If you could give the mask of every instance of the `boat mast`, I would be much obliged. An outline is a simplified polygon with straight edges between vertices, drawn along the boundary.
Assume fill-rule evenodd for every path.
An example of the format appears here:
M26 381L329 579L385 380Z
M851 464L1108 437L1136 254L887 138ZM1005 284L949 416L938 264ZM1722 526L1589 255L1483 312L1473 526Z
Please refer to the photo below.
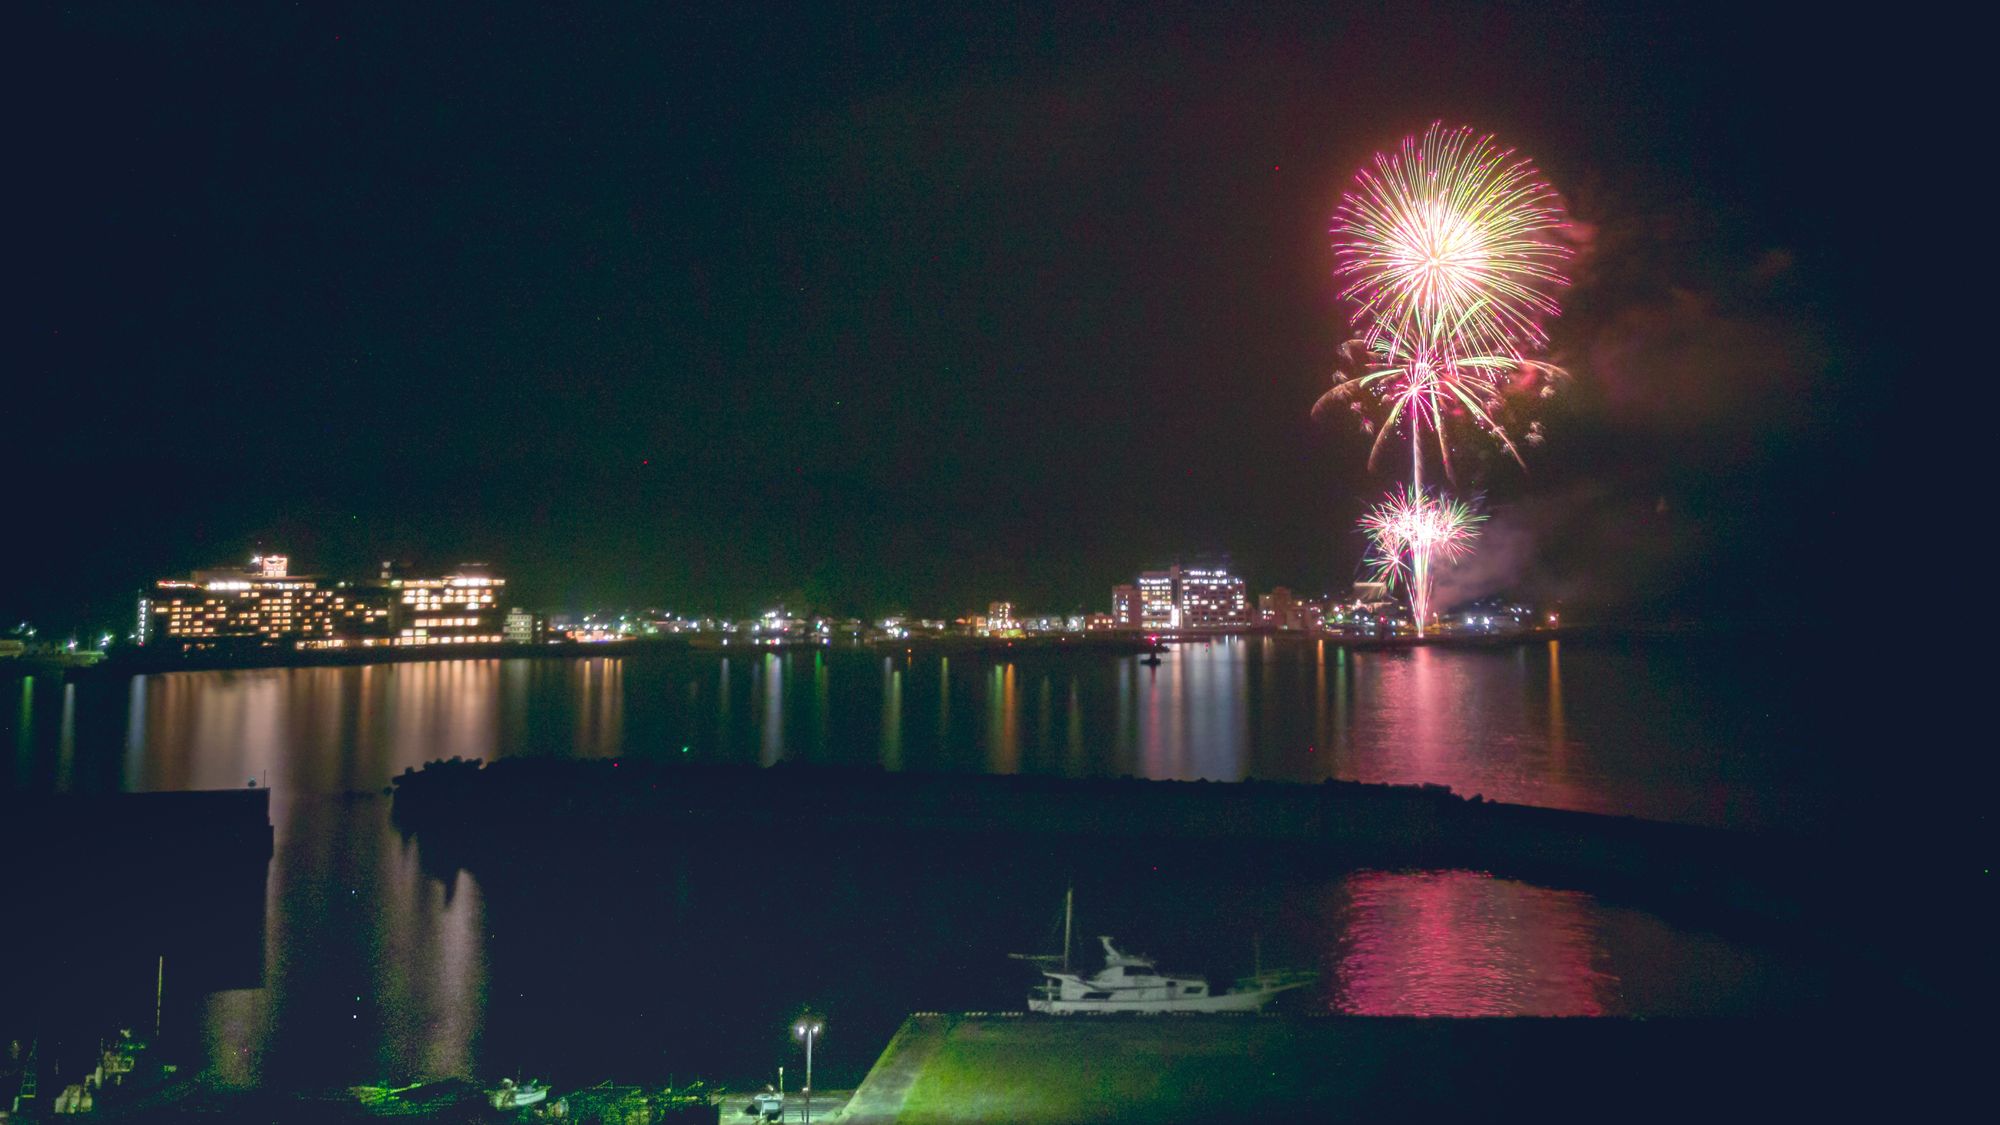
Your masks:
M1066 974L1070 969L1071 934L1073 910L1073 882L1066 889L1065 904L1063 970Z

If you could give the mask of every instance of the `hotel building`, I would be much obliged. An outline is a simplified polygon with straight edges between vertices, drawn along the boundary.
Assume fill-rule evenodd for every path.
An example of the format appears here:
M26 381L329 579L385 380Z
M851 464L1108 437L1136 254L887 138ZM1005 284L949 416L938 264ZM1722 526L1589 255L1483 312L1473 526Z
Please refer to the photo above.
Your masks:
M391 612L382 599L353 588L326 584L316 577L289 574L289 559L281 554L254 557L247 568L197 570L186 579L161 579L149 596L140 599L140 644L165 643L190 651L248 647L336 647L351 640L366 644L388 643Z
M385 562L381 578L391 593L395 646L489 643L504 641L506 612L499 607L498 599L506 580L489 575L485 564L461 564L456 572L439 578L409 578L393 576L395 568Z
M1143 572L1135 585L1113 587L1113 617L1116 627L1167 630L1187 628L1236 628L1251 624L1245 581L1220 567L1183 568L1177 565L1167 569Z
M503 639L502 613L494 603L505 582L470 564L442 578L383 577L374 583L330 583L316 577L289 574L289 559L281 554L254 557L248 568L199 570L186 579L163 579L139 602L140 644L167 644L188 651L276 647L306 649L496 643Z
M1250 624L1245 581L1221 568L1197 568L1184 571L1178 570L1182 621L1188 627L1207 628L1240 627Z

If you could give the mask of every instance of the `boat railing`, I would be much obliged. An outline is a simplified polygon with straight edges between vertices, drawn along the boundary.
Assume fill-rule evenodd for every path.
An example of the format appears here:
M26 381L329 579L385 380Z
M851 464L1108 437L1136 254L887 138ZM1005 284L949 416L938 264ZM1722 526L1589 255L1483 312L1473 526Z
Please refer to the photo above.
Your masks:
M1289 989L1304 986L1318 979L1320 973L1307 969L1280 969L1266 971L1238 978L1234 987L1236 991L1257 991Z

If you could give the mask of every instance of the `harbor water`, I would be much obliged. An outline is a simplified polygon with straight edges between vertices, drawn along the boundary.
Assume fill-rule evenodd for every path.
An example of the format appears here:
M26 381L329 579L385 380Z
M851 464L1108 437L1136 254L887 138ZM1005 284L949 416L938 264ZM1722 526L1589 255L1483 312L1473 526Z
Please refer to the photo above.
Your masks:
M20 681L0 705L0 746L10 748L9 793L148 791L270 786L275 834L257 987L170 991L167 1043L227 1085L322 1084L532 1073L580 1082L671 1075L749 1082L792 1060L785 1028L806 1005L827 1017L823 1083L854 1083L907 1011L1019 1009L1034 978L1006 953L1049 950L1065 886L1076 886L1080 950L1102 932L1223 984L1261 961L1316 968L1320 983L1286 999L1296 1012L1430 1015L1700 1015L1810 1012L1826 1001L1829 969L1780 950L1587 896L1463 871L1275 870L1219 874L1141 855L905 855L868 843L725 832L680 856L567 853L502 874L442 864L392 825L384 788L398 772L432 759L534 755L851 763L910 770L1192 779L1437 783L1492 799L1732 828L1808 828L1828 816L1841 782L1796 684L1738 643L1714 639L1537 640L1514 647L1359 651L1328 643L1238 637L1173 647L1156 668L1109 654L937 655L840 649L731 654L652 651L581 658L519 658ZM150 1012L153 962L135 949L128 995Z

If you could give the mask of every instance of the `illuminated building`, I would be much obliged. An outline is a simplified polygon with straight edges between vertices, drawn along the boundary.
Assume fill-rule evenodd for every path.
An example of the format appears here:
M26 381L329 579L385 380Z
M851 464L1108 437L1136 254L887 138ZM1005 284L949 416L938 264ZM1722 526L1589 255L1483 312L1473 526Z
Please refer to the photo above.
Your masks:
M394 644L398 646L421 646L502 642L504 634L503 614L495 598L504 587L506 580L490 576L484 564L466 563L452 574L436 578L389 578L387 582L392 598Z
M1140 606L1140 627L1150 629L1178 629L1182 622L1178 593L1178 567L1168 571L1150 571L1141 574L1137 584Z
M140 643L167 643L189 651L247 647L338 647L351 641L364 644L387 643L390 611L382 599L347 587L326 584L314 577L290 575L286 556L258 556L247 568L198 570L187 579L162 579L148 597L140 598Z
M1244 580L1219 568L1196 568L1183 571L1176 567L1179 576L1181 623L1188 627L1207 628L1242 626L1249 624L1249 612Z
M1009 635L1019 635L1022 631L1020 623L1015 619L1013 603L1009 602L992 602L989 607L981 628L986 635L1004 636Z
M1283 587L1278 587L1259 597L1258 620L1260 624L1283 630L1294 630L1299 628L1298 612L1299 606L1290 589Z
M1317 602L1307 601L1298 604L1297 609L1300 631L1315 633L1325 630L1325 608Z
M288 557L268 554L254 558L247 568L198 570L187 579L163 579L140 602L140 643L167 643L191 651L250 647L316 649L498 643L503 637L502 615L494 602L505 581L488 575L482 565L468 564L441 578L395 577L388 566L376 582L333 584L312 576L290 575Z
M516 608L508 611L505 617L502 632L503 640L509 643L539 643L546 638L546 623L540 616L530 611Z
M1141 623L1141 605L1139 591L1136 585L1115 585L1112 591L1111 627L1120 628L1138 628Z
M1143 572L1135 585L1114 586L1112 619L1116 627L1154 630L1233 628L1250 625L1251 617L1244 580L1219 566L1184 568L1177 565L1167 569Z

